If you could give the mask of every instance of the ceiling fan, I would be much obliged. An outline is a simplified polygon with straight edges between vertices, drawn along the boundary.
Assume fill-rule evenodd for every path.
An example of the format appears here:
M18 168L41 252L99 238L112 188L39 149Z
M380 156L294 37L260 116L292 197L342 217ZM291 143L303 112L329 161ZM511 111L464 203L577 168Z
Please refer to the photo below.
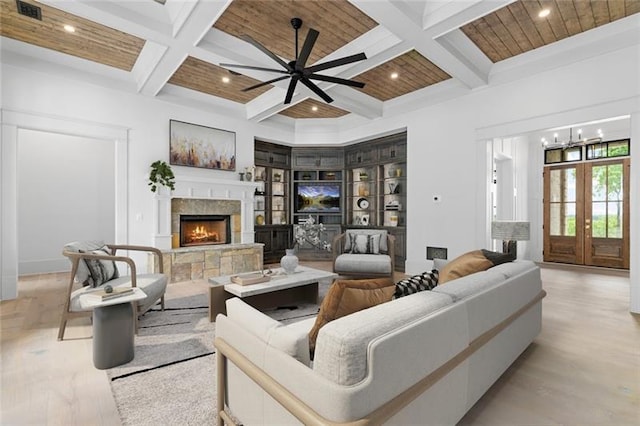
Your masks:
M291 18L291 24L295 31L295 61L286 62L248 35L242 35L240 38L256 47L283 67L285 69L277 69L253 66L221 63L222 67L247 69L287 74L243 89L241 91L249 91L290 77L290 81L284 104L289 104L292 99L296 86L299 81L328 103L334 102L332 98L310 80L317 80L361 88L366 85L362 82L318 74L316 72L367 59L364 53L352 55L308 67L305 66L311 52L320 32L310 28L301 50L298 52L298 31L303 22L300 18Z

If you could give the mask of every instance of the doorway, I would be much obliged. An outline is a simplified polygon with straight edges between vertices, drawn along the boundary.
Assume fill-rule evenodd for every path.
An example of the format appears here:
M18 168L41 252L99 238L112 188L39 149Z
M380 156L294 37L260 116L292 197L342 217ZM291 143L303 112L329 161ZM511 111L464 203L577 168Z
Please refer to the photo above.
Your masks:
M547 166L544 170L544 246L543 257L544 261L625 269L629 269L629 182L630 162L629 158Z

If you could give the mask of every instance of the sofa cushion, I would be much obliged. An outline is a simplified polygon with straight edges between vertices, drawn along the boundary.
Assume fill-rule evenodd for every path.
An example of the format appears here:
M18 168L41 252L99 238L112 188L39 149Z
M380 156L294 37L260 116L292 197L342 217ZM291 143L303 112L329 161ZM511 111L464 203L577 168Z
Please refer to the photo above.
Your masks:
M372 235L380 235L380 253L384 254L388 253L387 230L365 229L351 229L345 231L345 234L343 252L347 253L351 252L351 234Z
M317 317L313 327L309 333L309 345L310 353L314 354L316 339L319 331L324 325L336 319L350 314L391 300L395 290L395 285L390 278L381 278L377 279L343 280L335 280L329 289L323 300Z
M464 254L454 259L445 265L439 272L439 284L443 284L447 282L467 275L486 270L496 265L514 260L513 254L499 253L482 249L472 251Z
M336 271L339 271L344 274L355 273L361 274L363 270L373 274L386 274L391 275L391 259L389 255L385 254L376 255L360 254L351 254L345 253L336 257L334 266Z
M491 287L495 286L504 281L504 275L497 271L490 269L489 270L471 274L451 281L444 285L439 285L432 291L440 293L447 294L452 297L455 302Z
M236 322L269 345L291 356L306 365L310 365L308 337L307 329L299 330L293 327L288 327L262 313L238 298L232 298L226 301L227 316Z

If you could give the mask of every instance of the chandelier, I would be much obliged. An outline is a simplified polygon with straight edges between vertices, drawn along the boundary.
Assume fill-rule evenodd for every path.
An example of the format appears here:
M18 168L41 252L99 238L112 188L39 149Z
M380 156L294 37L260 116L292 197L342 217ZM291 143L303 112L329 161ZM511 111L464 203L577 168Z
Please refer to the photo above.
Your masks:
M559 136L557 132L553 134L553 141L548 141L544 136L541 140L542 146L546 149L564 148L568 148L576 146L580 146L585 144L592 143L601 142L603 139L602 129L598 129L598 136L590 138L583 138L582 129L577 129L577 139L573 141L573 131L571 127L569 129L569 140L559 140Z

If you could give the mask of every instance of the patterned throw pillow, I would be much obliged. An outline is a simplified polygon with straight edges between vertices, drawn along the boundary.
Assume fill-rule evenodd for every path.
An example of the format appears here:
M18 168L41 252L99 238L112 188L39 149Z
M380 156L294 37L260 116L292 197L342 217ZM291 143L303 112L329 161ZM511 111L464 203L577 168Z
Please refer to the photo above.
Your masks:
M90 287L97 287L111 280L119 277L119 272L114 261L110 260L96 259L83 259L89 271L89 276L86 282ZM88 252L89 253L100 255L110 255L112 254L107 246L103 246L102 248ZM80 252L84 252L81 249Z
M395 293L393 298L395 299L422 291L431 290L438 285L439 274L438 270L434 269L431 271L423 272L422 274L413 276L409 278L406 278L396 283Z
M369 235L380 234L380 254L387 254L389 249L387 243L388 235L387 230L378 230L380 229L372 230L359 229L357 230L352 229L350 230L346 230L345 234L343 250L344 253L351 253L352 247L351 243L353 234L360 234Z
M351 242L351 249L350 253L355 254L380 254L380 244L381 234L350 234Z

